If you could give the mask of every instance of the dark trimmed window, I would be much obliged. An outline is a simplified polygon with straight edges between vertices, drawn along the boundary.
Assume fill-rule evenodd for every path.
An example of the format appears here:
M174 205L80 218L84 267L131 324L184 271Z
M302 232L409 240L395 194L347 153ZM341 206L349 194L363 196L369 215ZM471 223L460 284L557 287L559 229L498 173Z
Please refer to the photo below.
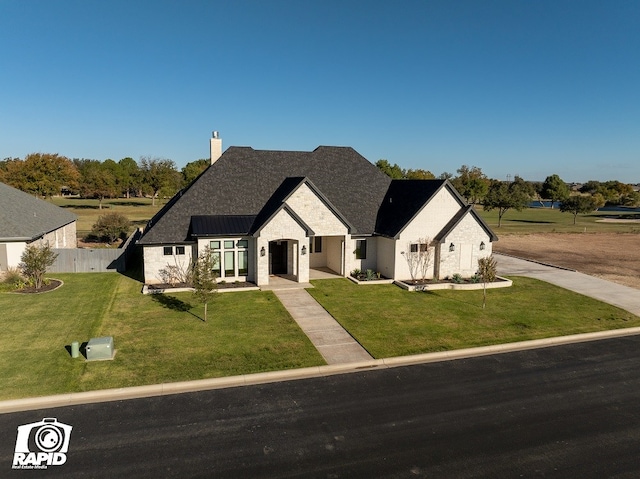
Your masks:
M171 246L165 246L163 249L164 255L173 255L173 247Z
M321 236L318 236L314 237L314 251L312 252L318 253L322 252L322 238Z
M183 246L176 246L176 255L184 255L185 253L185 247Z
M366 240L356 240L356 259L366 259Z

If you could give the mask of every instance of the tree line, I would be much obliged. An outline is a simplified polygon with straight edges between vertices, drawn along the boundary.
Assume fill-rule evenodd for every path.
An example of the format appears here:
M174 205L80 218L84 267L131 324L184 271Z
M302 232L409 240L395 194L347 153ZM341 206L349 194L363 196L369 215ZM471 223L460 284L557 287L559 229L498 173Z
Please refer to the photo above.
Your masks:
M189 163L179 171L173 160L160 158L142 157L139 162L129 157L116 161L109 159L102 161L91 159L70 159L59 154L43 153L32 153L23 158L6 158L0 161L0 181L28 193L44 198L62 194L74 194L86 198L94 198L99 200L100 209L104 199L124 196L128 198L132 196L140 197L150 196L154 205L158 196L172 196L179 190L190 184L211 162L207 159L200 159Z
M538 201L543 205L545 200L549 201L551 209L557 204L561 211L573 213L575 223L577 215L588 213L608 204L632 207L640 206L640 192L634 190L633 185L615 181L600 182L593 180L586 182L575 191L556 174L549 175L543 182L527 181L516 175L512 182L488 178L479 167L463 165L457 170L457 176L446 172L437 178L449 180L460 194L470 203L483 205L485 211L498 210L498 226L500 226L503 215L510 209L521 210L530 205L532 201ZM391 178L398 179L434 179L436 175L426 170L406 170L395 164L391 165L387 160L381 159L376 162L376 166Z

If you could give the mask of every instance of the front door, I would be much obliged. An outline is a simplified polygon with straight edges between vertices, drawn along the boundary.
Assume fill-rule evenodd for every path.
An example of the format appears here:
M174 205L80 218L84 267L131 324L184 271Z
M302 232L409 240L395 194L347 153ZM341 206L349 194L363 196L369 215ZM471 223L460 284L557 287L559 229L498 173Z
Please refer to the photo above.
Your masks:
M287 274L287 255L288 245L287 241L281 241L279 242L270 242L269 245L270 269L270 274Z

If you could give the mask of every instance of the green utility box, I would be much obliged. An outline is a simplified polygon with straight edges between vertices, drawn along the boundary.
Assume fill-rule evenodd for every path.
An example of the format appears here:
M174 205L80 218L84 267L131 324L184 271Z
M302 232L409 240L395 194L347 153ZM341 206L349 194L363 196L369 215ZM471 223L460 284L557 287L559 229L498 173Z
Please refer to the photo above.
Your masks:
M77 341L73 341L71 344L71 357L74 358L78 358L79 356L79 342Z
M114 348L113 337L100 337L98 338L93 338L87 343L86 350L86 357L88 361L99 360L112 360L115 353Z

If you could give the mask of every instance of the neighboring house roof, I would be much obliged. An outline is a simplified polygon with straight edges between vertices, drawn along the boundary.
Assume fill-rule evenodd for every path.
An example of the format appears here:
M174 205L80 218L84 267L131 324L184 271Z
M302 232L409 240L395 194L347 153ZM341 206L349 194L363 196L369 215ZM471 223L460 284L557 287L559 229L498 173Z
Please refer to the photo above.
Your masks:
M376 167L350 147L319 147L310 152L254 150L248 147L230 147L225 153L185 190L180 193L152 219L139 244L163 244L190 241L189 229L192 216L253 215L269 218L280 206L283 200L306 178L331 206L351 227L352 234L374 234L377 213L391 180Z
M499 241L497 236L480 216L472 205L468 205L457 213L443 228L434 238L434 242L443 242L447 235L455 229L455 228L467 214L471 214L485 231L486 231L490 238L490 242Z
M28 194L3 183L0 183L0 241L33 241L50 232L60 228L77 220L77 216L71 212Z
M466 202L451 185L448 180L414 180L398 179L392 181L382 203L378 213L375 231L377 234L393 238L397 237L404 228L435 195L443 188L447 188L458 201L461 207L466 206Z

